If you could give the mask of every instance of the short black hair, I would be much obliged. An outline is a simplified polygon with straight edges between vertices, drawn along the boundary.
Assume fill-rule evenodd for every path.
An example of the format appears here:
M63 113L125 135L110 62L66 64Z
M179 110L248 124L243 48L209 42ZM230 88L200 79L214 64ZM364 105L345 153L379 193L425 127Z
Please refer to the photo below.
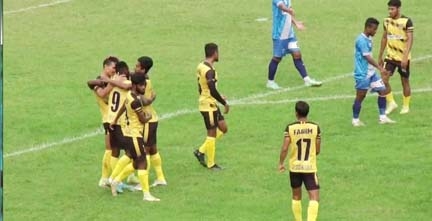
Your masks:
M402 4L400 0L389 0L388 4L386 5L395 7L399 8L403 5Z
M207 43L205 46L205 54L206 58L210 57L214 55L214 53L218 51L218 47L217 44L213 43Z
M298 101L295 106L295 110L299 117L307 117L307 116L309 112L309 107L308 103L307 103L304 101Z
M375 25L378 26L379 24L379 22L376 18L370 17L366 19L365 24L365 28L368 27L372 27L370 26Z
M116 57L114 56L110 56L106 58L105 58L103 62L103 68L105 65L109 65L113 63L117 64L119 61L120 60Z
M146 84L146 78L145 74L139 73L135 73L131 75L131 80L132 84L138 85L139 84L144 84L142 83Z
M153 65L153 61L151 57L145 56L143 56L137 59L137 60L140 64L141 68L145 69L145 72L143 73L146 73L151 69Z
M128 78L129 74L129 68L126 62L122 61L120 61L116 64L115 68L117 73L118 72L120 74L126 75Z

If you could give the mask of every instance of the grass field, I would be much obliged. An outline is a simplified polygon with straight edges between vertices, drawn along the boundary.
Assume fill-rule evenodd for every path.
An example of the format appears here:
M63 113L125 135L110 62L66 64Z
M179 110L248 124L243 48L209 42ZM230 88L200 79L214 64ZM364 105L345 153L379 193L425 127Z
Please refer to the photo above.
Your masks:
M376 95L369 95L363 105L361 118L368 126L354 129L351 125L351 107L354 93L352 76L354 39L363 29L364 20L371 15L382 20L387 14L386 1L322 0L294 1L297 15L307 25L307 30L297 34L307 68L313 77L326 81L322 88L305 88L288 56L279 66L277 80L285 89L276 92L265 89L268 62L271 57L271 1L220 0L216 1L177 1L159 0L99 1L70 0L50 6L32 7L56 1L52 0L5 0L4 8L4 220L232 220L292 220L291 195L287 174L276 172L284 126L294 120L293 103L298 99L304 99L311 104L310 119L319 123L323 132L322 152L318 159L321 194L319 220L336 221L367 221L407 220L426 221L432 219L432 163L431 126L432 81L430 77L432 66L432 49L429 45L432 28L429 24L431 2L426 0L404 1L403 12L414 20L415 30L411 81L413 90L411 113L403 116L394 112L390 117L398 122L394 125L377 125ZM136 57L149 54L156 62L150 74L158 97L155 106L162 119L159 125L158 144L164 163L164 168L169 186L151 190L162 201L158 203L143 203L141 192L126 193L114 199L108 191L97 186L103 149L103 136L100 131L100 117L94 97L84 83L99 73L103 58L114 53L134 67ZM219 89L234 104L226 117L230 132L217 144L217 162L227 168L218 174L202 169L191 153L201 144L205 136L204 126L197 109L196 66L203 58L203 45L211 40L220 45L220 61L216 67L219 73ZM399 76L391 80L399 105L402 99ZM374 41L377 50L382 31L381 27ZM303 201L304 215L307 208L306 197ZM260 23L257 18L269 18Z

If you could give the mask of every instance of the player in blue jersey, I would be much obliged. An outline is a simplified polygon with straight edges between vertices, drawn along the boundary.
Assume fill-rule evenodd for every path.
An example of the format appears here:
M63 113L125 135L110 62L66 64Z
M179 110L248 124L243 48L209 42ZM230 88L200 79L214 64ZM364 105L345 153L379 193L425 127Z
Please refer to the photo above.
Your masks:
M321 86L322 82L313 79L309 77L304 64L303 63L300 49L298 45L296 36L292 25L296 26L297 29L302 30L304 29L303 23L296 20L293 8L291 6L291 0L272 0L273 22L273 29L272 33L273 45L273 56L269 64L267 87L273 89L281 89L275 81L274 81L278 65L282 59L287 54L291 54L296 68L303 79L306 86Z
M379 23L378 19L372 18L368 18L365 23L364 31L357 38L355 44L355 67L354 74L356 93L356 97L353 106L353 114L352 125L356 127L365 125L359 119L361 104L365 97L369 88L373 92L378 92L379 96L378 95L379 124L396 123L387 117L385 113L386 105L385 86L380 76L377 75L375 67L379 69L381 73L385 73L386 70L375 61L372 56L372 38L376 33Z

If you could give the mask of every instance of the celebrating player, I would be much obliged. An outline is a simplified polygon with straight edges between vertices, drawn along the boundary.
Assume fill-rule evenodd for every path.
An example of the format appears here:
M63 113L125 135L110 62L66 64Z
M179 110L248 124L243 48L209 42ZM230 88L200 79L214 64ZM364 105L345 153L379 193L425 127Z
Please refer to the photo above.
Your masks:
M289 150L289 163L290 181L292 189L292 210L296 221L302 221L302 209L301 200L302 192L301 188L303 182L304 183L310 198L308 209L308 221L314 221L317 219L319 203L319 186L318 179L316 174L317 170L316 158L320 151L321 137L321 132L318 125L307 120L307 116L309 112L309 105L303 101L298 101L295 106L295 110L297 121L288 125L285 130L284 135L284 141L281 148L279 164L279 171L282 172L286 170L284 162Z
M367 94L368 89L370 89L374 92L378 92L379 94L377 102L379 111L379 123L383 124L390 123L395 123L385 115L385 111L386 107L385 86L381 78L377 74L375 68L379 69L381 73L385 74L386 70L375 61L372 57L372 38L376 33L379 23L375 18L368 18L365 23L364 31L357 38L355 44L355 67L354 74L356 93L356 97L352 106L353 112L352 126L364 126L364 125L359 118L362 102Z
M143 74L134 74L131 76L132 88L128 93L125 102L126 113L128 125L128 130L125 131L125 138L124 140L126 153L134 162L123 168L119 175L114 178L111 184L111 189L113 196L117 196L117 187L121 181L136 170L138 171L138 176L143 192L143 200L148 201L161 201L150 194L148 178L148 168L146 156L146 152L144 148L143 130L144 126L152 117L150 113L144 112L142 97L145 92L146 82L146 76ZM117 120L119 115L118 114L113 123Z
M379 64L384 67L389 72L383 75L383 80L387 89L386 91L387 105L386 115L390 113L398 107L394 99L390 84L389 83L389 79L397 68L400 75L403 91L403 106L399 114L405 114L409 112L409 107L411 96L411 90L409 81L410 71L411 50L413 42L413 33L414 27L411 19L401 14L401 0L389 0L388 5L389 17L384 20L384 31L381 42L381 46L379 56ZM387 54L385 59L383 62L383 53L387 47Z
M216 83L218 80L218 75L214 68L214 63L218 62L219 58L218 46L214 43L209 43L205 45L205 60L198 65L197 71L199 98L199 110L202 114L207 131L207 136L205 141L198 149L194 151L194 154L200 163L203 166L213 170L221 170L222 168L215 163L216 139L220 137L227 132L227 126L223 116L216 102L218 102L224 105L224 112L226 115L229 111L229 106L226 100L219 93L216 87ZM205 156L207 156L207 162L205 162Z
M273 89L280 89L279 85L274 81L278 65L282 59L287 54L291 54L296 68L303 79L306 86L321 86L322 82L313 79L309 77L302 59L296 36L292 24L293 24L300 30L304 29L303 23L295 19L294 11L291 5L291 0L272 0L273 22L273 30L272 34L273 42L273 57L269 64L267 87Z
M106 85L100 78L102 77L109 78L114 75L116 71L115 68L117 62L119 61L118 58L110 56L103 61L103 70L97 80L91 80L87 82L88 86L93 90L102 116L102 122L105 132L105 150L102 161L102 174L99 182L99 186L104 187L109 184L108 179L111 172L110 158L112 153L111 149L109 133L108 127L110 122L108 118L108 105L107 99L108 95L112 89L112 85Z

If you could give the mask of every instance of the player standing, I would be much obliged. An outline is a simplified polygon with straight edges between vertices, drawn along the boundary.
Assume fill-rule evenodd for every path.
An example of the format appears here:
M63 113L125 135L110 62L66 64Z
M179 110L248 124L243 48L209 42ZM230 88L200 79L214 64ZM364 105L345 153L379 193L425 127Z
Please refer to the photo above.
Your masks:
M297 121L290 124L286 127L284 134L284 141L281 148L279 164L279 171L282 172L286 170L284 162L289 150L289 163L290 181L292 189L292 210L296 221L302 221L301 189L302 183L304 183L310 198L307 215L308 213L307 221L314 221L317 219L319 204L319 186L318 179L316 174L317 170L317 165L316 160L317 156L320 152L321 138L321 134L320 127L316 124L308 121L307 116L309 112L309 105L303 101L298 101L295 106L295 110Z
M294 11L291 4L291 0L272 0L273 22L273 29L272 33L273 45L273 56L269 64L267 87L273 89L280 89L279 85L274 81L278 65L282 59L287 54L291 54L296 68L303 79L306 86L321 86L322 82L313 79L309 77L302 59L296 36L292 24L293 24L300 30L304 29L303 23L296 20L295 17Z
M131 76L132 88L128 93L125 102L126 113L128 124L128 129L125 133L125 141L124 139L126 154L134 161L123 168L119 175L114 178L111 184L111 189L113 196L117 196L117 187L121 181L136 170L137 170L138 176L143 192L143 200L148 201L161 201L150 194L148 178L148 168L146 156L146 152L144 148L143 130L144 126L151 118L151 114L144 112L143 108L144 104L141 98L145 92L146 82L146 76L142 74L134 74Z
M224 105L224 112L226 115L229 111L229 106L227 102L219 93L216 86L218 79L218 75L214 68L214 63L219 61L219 57L218 46L214 43L209 43L205 45L205 60L198 64L197 71L199 98L199 110L202 114L207 131L207 136L204 142L194 153L201 165L213 170L221 170L222 168L215 163L216 142L216 138L220 138L223 134L227 133L227 126L224 118L216 102L218 102ZM207 162L205 162L205 156L207 156Z
M93 90L102 116L102 122L105 132L105 150L102 161L102 172L100 180L98 185L102 187L107 186L109 183L108 178L111 172L110 158L112 153L111 149L109 133L108 127L110 122L108 118L108 104L107 99L108 95L112 89L112 85L107 85L99 78L104 77L109 78L114 75L116 71L115 69L116 63L119 61L117 57L110 56L103 61L103 70L97 80L91 80L87 82L88 86Z
M405 114L409 112L409 107L411 96L411 90L409 81L410 73L411 50L413 43L413 35L414 27L410 18L401 14L401 6L402 4L400 0L389 0L388 5L389 17L384 20L384 32L382 37L379 58L379 64L384 67L389 72L383 75L383 80L387 89L386 91L387 105L386 115L390 113L398 107L394 99L389 82L389 79L397 68L400 75L403 91L403 106L399 114ZM387 52L385 60L383 62L383 53L387 47Z
M379 69L381 73L385 74L386 70L375 61L372 57L372 38L376 33L379 23L377 19L373 18L368 18L365 23L364 30L357 38L355 44L355 67L354 74L356 93L356 97L353 106L352 105L353 113L352 125L356 127L365 125L360 121L359 117L362 103L367 93L368 89L370 89L374 92L378 92L379 95L377 100L379 112L379 123L383 124L390 123L395 123L385 115L385 111L386 107L385 86L381 78L377 74L375 68Z

